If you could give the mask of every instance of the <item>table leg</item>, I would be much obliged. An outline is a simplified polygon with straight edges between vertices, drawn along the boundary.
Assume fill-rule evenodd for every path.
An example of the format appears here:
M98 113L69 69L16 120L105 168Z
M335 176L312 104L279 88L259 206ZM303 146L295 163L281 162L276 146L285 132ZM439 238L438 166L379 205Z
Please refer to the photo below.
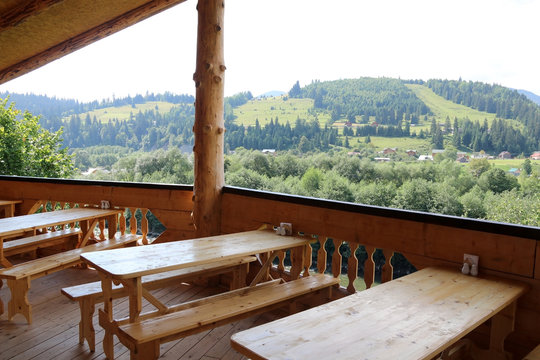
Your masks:
M98 221L99 220L95 219L90 223L86 222L80 223L80 225L82 232L81 242L80 247L84 247L87 243L90 238L93 234L95 226L97 225Z
M100 324L104 329L105 332L103 340L103 347L105 355L109 359L114 359L114 350L113 333L110 327L113 320L112 283L111 279L104 274L100 272L98 272L100 278L102 283L102 289L104 301L104 306L102 311L100 311ZM108 323L104 326L104 322Z
M109 216L107 220L108 222L108 239L112 239L115 237L117 226L117 219L118 215L116 214Z
M490 351L496 354L502 358L506 358L506 353L504 349L504 341L507 336L514 330L514 323L517 304L514 300L514 302L508 306L492 317L491 322L490 349Z
M260 282L267 274L268 271L275 257L277 256L278 252L279 251L275 250L271 252L271 253L268 257L255 277L250 284L250 286L254 286Z
M302 247L298 247L291 249L291 268L290 272L292 281L293 280L298 279L304 267L304 262L305 250L304 246L300 246Z
M127 290L129 294L129 322L136 322L142 310L142 296L143 292L142 287L141 277L131 279L123 280L122 283Z

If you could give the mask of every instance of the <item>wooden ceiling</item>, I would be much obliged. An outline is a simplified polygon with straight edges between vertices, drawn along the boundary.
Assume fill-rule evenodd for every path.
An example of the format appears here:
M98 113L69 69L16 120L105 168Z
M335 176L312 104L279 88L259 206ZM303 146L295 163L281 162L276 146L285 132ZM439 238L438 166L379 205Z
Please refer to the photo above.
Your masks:
M0 0L0 84L4 83L114 33L186 0Z

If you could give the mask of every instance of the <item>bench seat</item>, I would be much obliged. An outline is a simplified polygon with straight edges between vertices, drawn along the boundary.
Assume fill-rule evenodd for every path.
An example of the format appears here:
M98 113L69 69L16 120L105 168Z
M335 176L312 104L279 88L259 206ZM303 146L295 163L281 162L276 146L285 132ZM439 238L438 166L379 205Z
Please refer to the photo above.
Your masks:
M235 289L246 285L245 281L248 270L248 264L258 259L253 256L250 256L238 259L231 259L209 264L202 265L155 274L143 276L141 280L146 290L153 290L176 284L228 273L233 273L231 281L231 289ZM79 341L82 345L86 339L91 351L95 351L95 331L93 327L92 319L95 309L95 304L103 301L103 295L100 281L63 288L61 292L70 299L79 302L81 316L81 320L79 324ZM114 285L112 294L114 299L128 296L126 289L121 284Z
M68 268L81 263L80 256L83 253L117 248L136 243L143 236L134 234L116 235L114 238L80 248L74 249L29 261L6 268L0 269L0 279L6 279L11 293L11 298L8 305L8 319L12 320L16 313L22 313L26 318L28 323L31 324L31 306L28 301L27 294L30 287L31 280ZM0 300L0 314L3 314L3 305ZM0 287L3 285L0 280Z
M339 279L324 274L316 274L287 282L273 281L250 287L246 287L233 291L193 301L175 309L175 312L131 323L123 324L118 327L117 335L122 343L130 349L132 359L158 359L160 343L167 342L260 313L285 305L305 295L319 293L324 290L328 291L325 296L327 300L331 298L331 287L339 284ZM100 325L105 313L100 310Z
M80 229L74 228L58 230L36 235L8 241L4 241L3 246L3 253L5 257L23 253L25 252L37 250L37 249L58 244L65 241L70 238L78 241L80 237L81 233Z

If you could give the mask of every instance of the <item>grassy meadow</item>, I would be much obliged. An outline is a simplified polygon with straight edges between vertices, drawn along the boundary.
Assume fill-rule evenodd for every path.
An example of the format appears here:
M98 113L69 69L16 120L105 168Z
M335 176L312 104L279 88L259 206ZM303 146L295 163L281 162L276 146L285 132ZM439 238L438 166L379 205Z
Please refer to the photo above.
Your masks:
M461 105L451 102L436 94L429 88L427 86L415 84L406 84L406 86L414 92L418 98L424 102L430 109L438 122L443 122L448 115L453 124L454 117L461 119L467 117L472 121L478 120L481 124L486 118L490 127L496 115L480 111ZM520 123L514 120L508 120L516 127L523 127ZM423 124L429 128L431 124Z
M235 123L239 125L250 126L254 126L257 119L262 127L271 121L270 119L278 118L280 124L284 124L288 121L293 128L298 117L311 121L317 118L322 128L330 119L330 114L326 113L317 113L317 115L310 111L313 107L313 99L299 99L289 98L285 101L283 97L271 97L266 98L254 99L243 105L233 110L236 117Z
M87 113L92 120L95 116L99 122L107 122L112 119L125 120L129 119L131 112L135 116L139 111L143 112L153 110L163 114L168 112L176 105L171 103L158 101L154 101L141 104L135 104L135 107L128 105L117 107L109 107L95 110L79 114L80 118L82 119L86 118Z

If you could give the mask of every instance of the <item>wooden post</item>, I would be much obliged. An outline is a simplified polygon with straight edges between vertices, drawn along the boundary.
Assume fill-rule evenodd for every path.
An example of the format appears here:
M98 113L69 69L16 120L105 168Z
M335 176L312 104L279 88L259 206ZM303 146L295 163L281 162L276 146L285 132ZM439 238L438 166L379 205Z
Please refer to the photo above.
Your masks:
M198 237L220 234L221 204L221 198L224 181L224 159L223 155L224 147L224 74L225 70L223 44L224 0L199 0L198 5L198 28L196 69L194 76L196 91L194 137L195 137L194 154L194 198L193 219Z

